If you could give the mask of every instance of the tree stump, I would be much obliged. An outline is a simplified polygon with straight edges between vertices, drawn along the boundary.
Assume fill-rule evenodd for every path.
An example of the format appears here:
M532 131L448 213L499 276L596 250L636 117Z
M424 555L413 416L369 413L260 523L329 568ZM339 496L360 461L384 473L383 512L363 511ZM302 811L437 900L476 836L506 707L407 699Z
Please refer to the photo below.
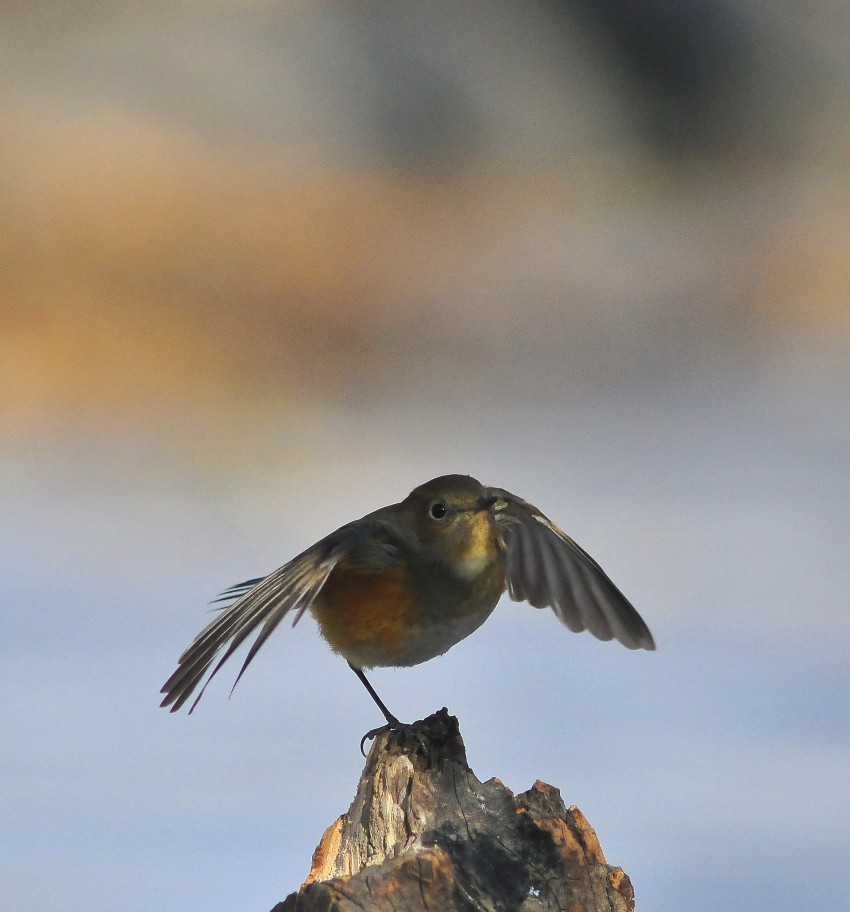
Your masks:
M468 766L457 720L443 709L404 732L381 734L374 740L350 810L327 829L313 856L312 870L300 890L276 905L271 912L427 912L549 912L633 912L633 891L628 877L621 869L606 864L597 836L577 807L566 808L558 789L538 781L526 792L515 796L495 777L482 784Z

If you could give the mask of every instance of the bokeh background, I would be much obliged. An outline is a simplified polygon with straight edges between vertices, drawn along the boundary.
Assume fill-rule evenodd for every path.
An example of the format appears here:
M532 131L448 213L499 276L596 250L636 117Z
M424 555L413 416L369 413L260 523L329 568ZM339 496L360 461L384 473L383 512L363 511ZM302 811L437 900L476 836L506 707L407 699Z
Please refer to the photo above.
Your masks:
M0 640L0 896L15 910L266 910L301 883L322 830L349 805L361 766L358 738L381 719L353 675L321 642L311 621L278 632L232 695L224 671L191 717L158 709L158 690L185 645L208 619L206 602L227 585L271 570L320 536L442 472L467 472L535 502L601 562L652 626L659 652L637 654L567 632L552 615L505 601L483 629L442 658L417 669L375 672L374 683L398 716L416 719L444 705L459 716L474 771L523 791L538 777L555 784L595 825L608 858L632 875L640 910L846 909L850 840L848 469L850 450L850 5L735 0L514 2L200 3L5 3L0 11L0 537L3 634Z

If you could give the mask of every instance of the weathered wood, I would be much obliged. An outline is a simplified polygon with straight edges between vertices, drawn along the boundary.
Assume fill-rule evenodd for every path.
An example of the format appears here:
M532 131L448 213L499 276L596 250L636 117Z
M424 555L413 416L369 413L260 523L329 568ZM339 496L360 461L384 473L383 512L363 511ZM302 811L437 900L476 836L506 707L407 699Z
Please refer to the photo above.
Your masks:
M469 768L457 721L444 708L403 734L381 734L373 744L351 809L328 828L314 854L312 869L301 890L275 906L272 912L384 912L492 912L632 912L634 905L632 886L625 872L606 863L595 833L577 807L566 808L557 789L538 781L526 792L515 796L495 777L482 784Z

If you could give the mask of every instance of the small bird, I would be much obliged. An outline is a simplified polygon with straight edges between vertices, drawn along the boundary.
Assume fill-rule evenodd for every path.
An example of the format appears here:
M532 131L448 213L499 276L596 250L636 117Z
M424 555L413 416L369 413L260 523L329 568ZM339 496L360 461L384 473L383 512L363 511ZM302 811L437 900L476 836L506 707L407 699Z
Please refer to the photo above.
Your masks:
M644 621L592 557L534 506L503 489L487 487L468 475L445 475L417 487L402 502L382 508L336 530L270 574L232 586L218 600L233 603L202 631L180 657L178 667L164 684L162 705L174 712L185 704L226 646L188 711L193 711L209 682L249 635L258 633L244 660L233 687L285 615L294 614L293 627L309 609L331 649L346 659L385 717L387 725L368 734L404 727L383 703L364 674L364 669L418 665L442 654L480 627L492 612L504 592L537 608L549 607L572 632L588 630L600 640L616 639L630 649L655 649L653 638Z

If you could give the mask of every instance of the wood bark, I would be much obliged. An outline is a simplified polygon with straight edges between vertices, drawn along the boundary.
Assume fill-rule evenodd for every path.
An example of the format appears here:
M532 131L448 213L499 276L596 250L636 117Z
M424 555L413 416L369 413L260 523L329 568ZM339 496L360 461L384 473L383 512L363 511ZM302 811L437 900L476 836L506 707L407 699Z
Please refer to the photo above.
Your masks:
M404 731L379 735L373 743L351 808L328 828L314 854L311 872L300 890L276 905L271 912L372 912L543 912L633 912L633 891L628 876L619 868L607 864L594 831L577 807L566 807L557 789L538 780L528 791L516 796L496 778L481 783L470 769L456 719L444 709Z

